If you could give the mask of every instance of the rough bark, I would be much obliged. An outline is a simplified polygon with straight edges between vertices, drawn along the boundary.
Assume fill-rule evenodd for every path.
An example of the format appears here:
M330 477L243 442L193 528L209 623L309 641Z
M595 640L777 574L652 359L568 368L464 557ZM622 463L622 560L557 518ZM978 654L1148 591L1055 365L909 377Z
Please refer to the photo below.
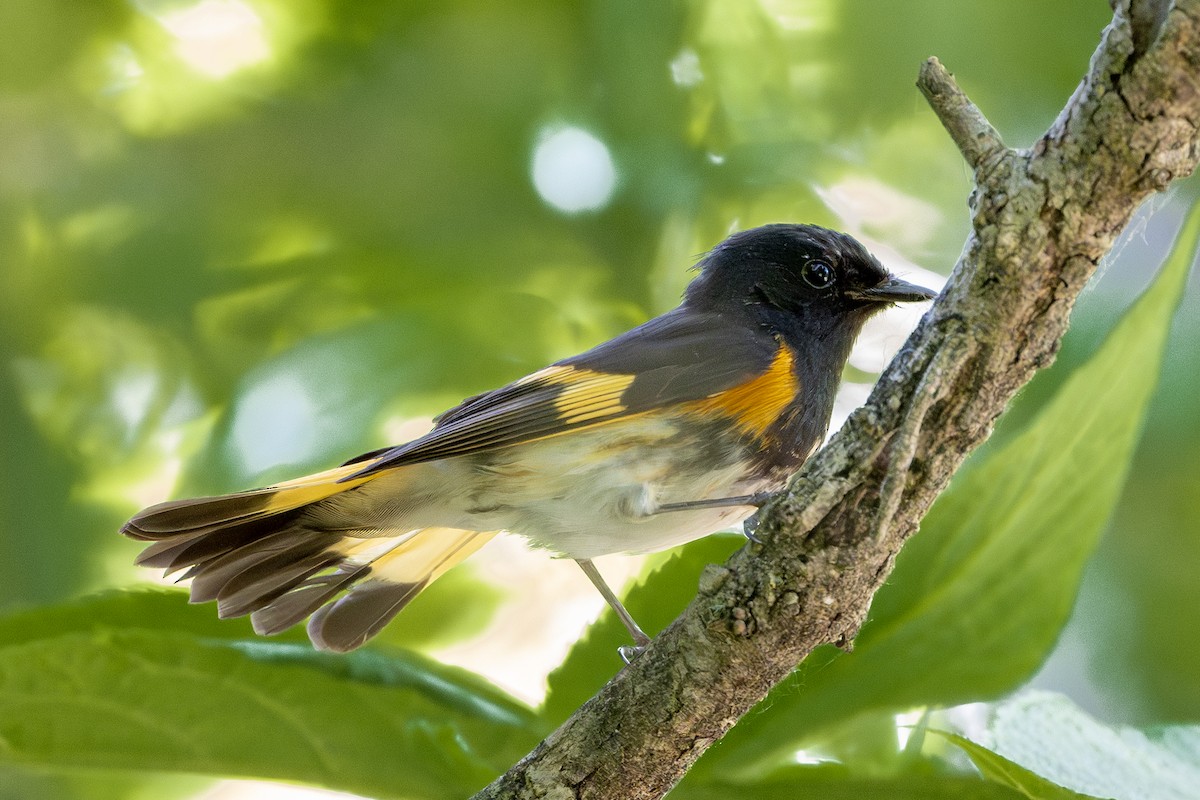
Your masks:
M696 599L653 645L516 766L478 794L477 798L656 798L666 794L700 755L816 647L829 642L844 646L854 638L899 549L970 451L986 439L1010 398L1056 354L1074 301L1142 200L1196 168L1200 108L1200 0L1119 2L1082 83L1047 133L1028 152L1009 149L935 58L924 63L917 83L975 173L972 234L944 292L883 376L868 401L809 465L784 497L765 510L759 534L766 544L748 546L703 575Z

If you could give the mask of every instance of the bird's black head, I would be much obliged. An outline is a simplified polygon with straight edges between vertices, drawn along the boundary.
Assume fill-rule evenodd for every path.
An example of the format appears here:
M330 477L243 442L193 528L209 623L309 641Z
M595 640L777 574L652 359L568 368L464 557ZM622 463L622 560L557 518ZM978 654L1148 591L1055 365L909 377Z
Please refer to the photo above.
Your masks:
M893 303L929 300L937 293L895 278L857 240L845 234L816 226L797 224L774 224L735 233L712 250L700 264L701 274L686 288L686 302L694 307L737 313L749 312L751 316L783 332L794 330L822 338L841 331L853 338L871 315Z

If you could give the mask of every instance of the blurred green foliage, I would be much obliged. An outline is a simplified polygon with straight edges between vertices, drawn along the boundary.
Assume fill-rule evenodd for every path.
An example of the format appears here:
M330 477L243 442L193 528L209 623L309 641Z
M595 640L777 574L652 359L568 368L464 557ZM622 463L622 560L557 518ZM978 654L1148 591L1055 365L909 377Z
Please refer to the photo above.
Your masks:
M89 604L57 606L92 591L131 584L136 547L113 533L129 512L165 496L232 490L321 467L390 441L413 421L612 335L674 304L695 257L733 228L800 219L846 229L876 241L885 257L948 272L965 237L968 172L912 86L920 60L936 53L1014 145L1026 145L1050 124L1083 72L1110 10L1104 0L1017 0L1004 4L807 0L724 0L533 2L330 0L5 0L0 15L0 606L77 617L78 632L145 627ZM1108 534L1088 566L1075 617L1039 680L1111 722L1193 722L1200 717L1200 586L1191 567L1200 561L1200 416L1195 413L1200 334L1194 289L1169 342L1162 382ZM1058 368L1028 388L998 432L995 450L1020 433L1150 277L1195 189L1188 183L1176 204L1157 207L1080 304ZM589 210L565 213L530 176L535 155L556 130L585 130L607 149L616 182ZM147 785L122 776L9 774L0 768L0 784L28 797L133 797ZM471 606L455 636L481 628L496 592L465 574L433 588L427 613ZM588 678L564 690L563 675L588 673L578 653L560 670L551 717L568 710ZM388 634L391 645L432 646L417 622ZM893 795L934 796L927 774L892 784ZM200 636L217 638L205 607L178 624ZM867 720L852 734L861 740L891 723ZM811 772L777 780L832 780Z
M1099 800L1089 795L1084 795L1061 787L964 737L956 735L946 735L949 740L964 751L972 761L992 783L1011 788L1022 796L1039 800Z

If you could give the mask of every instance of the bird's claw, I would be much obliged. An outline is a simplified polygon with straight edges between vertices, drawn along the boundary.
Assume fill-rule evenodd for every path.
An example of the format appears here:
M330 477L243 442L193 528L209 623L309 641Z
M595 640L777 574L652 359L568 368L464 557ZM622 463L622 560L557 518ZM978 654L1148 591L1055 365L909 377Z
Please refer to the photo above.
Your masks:
M645 649L645 645L624 645L617 648L620 656L626 665L631 664L633 660L640 656Z
M763 491L752 495L750 505L758 506L758 510L743 522L743 533L747 540L753 543L759 544L763 544L763 540L757 536L757 530L761 521L762 507L768 503L776 494L776 492L767 492Z
M757 544L763 544L763 540L758 537L756 533L760 521L759 516L761 512L756 512L741 523L743 526L742 532L746 539L751 542Z

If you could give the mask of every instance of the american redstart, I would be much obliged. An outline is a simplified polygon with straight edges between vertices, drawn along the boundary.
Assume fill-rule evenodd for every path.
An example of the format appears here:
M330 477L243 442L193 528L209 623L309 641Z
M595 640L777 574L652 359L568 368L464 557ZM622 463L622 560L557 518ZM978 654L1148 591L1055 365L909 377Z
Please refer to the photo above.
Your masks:
M743 521L813 453L826 434L841 373L861 327L874 313L893 303L929 300L935 292L897 279L851 236L814 226L778 223L734 234L704 256L680 306L582 354L565 359L494 391L472 397L438 417L433 431L405 444L360 455L343 466L268 487L230 495L164 502L138 513L121 532L151 543L137 561L191 578L191 602L216 600L221 618L250 614L256 632L273 635L309 617L308 634L317 648L345 652L365 643L426 586L503 530L523 534L535 545L575 559L629 629L639 648L649 642L596 570L590 559L603 554L648 552L677 545Z

